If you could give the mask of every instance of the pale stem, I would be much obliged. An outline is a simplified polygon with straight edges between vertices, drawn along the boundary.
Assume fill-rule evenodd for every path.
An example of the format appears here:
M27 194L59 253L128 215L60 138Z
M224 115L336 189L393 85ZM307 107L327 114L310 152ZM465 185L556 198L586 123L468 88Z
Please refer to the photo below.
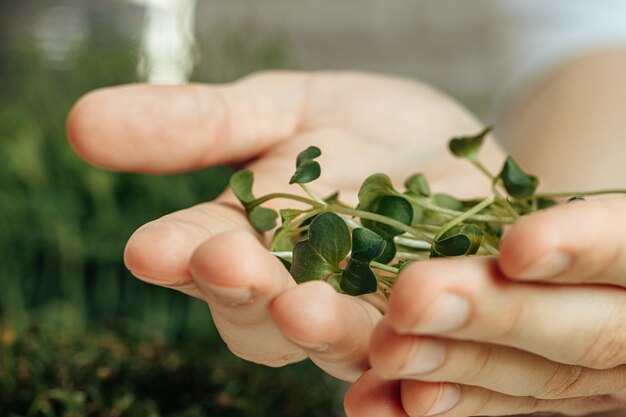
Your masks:
M430 250L431 244L424 240L419 240L407 238L399 236L394 237L394 241L396 244L416 249L421 250Z
M272 251L274 252L269 252L273 255L282 258L286 260L292 260L293 258L293 253L290 251Z
M322 206L328 206L328 203L327 203L312 192L306 184L299 183L298 185L305 191L305 193L311 197L311 199L315 201Z
M399 270L398 268L392 267L388 265L373 261L369 263L371 267L396 274L398 274Z
M477 213L484 209L490 205L496 200L497 196L494 195L487 198L459 216L453 219L449 222L443 226L439 233L435 236L435 240L436 239L443 235L447 231L458 224L468 219Z

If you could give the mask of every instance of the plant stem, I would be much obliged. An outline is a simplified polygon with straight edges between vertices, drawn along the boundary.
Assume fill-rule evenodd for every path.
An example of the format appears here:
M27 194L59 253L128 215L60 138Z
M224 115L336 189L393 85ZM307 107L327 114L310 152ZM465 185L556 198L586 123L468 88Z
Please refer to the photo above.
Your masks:
M396 253L395 257L400 259L417 260L421 260L425 257L424 256L419 254L408 252L396 252Z
M459 216L467 212L465 212L443 208L438 206L427 200L406 195L403 195L403 197L421 207L425 209L438 212L454 217ZM476 221L485 222L505 224L510 224L515 222L515 218L506 217L502 217L490 215L479 215L472 215L471 219Z
M581 191L570 191L562 192L564 191L556 192L538 193L533 196L539 198L565 197L580 195L581 196L586 196L608 194L626 194L626 189L605 189L603 190Z
M504 197L498 195L497 197L496 195L496 202L500 204L514 219L518 219L519 215L515 210L508 200Z
M482 247L491 255L499 255L499 253L498 249L497 249L490 244L486 242L483 239Z
M306 194L310 196L312 200L316 201L319 205L323 206L327 206L328 204L323 200L316 195L310 190L306 184L303 184L299 183L298 185L304 190Z
M467 159L479 170L492 181L493 181L495 177L478 159L471 157Z
M293 256L293 253L290 251L283 251L279 252L269 252L273 255L287 260L292 260Z
M286 193L272 193L267 195L260 197L250 203L245 208L249 210L272 199L280 198L293 200L308 204L314 207L324 207L316 201L300 196L292 194Z
M282 229L273 238L270 244L269 249L271 251L275 249L275 243L281 240L285 234L290 233L291 227L295 224L300 224L306 220L317 215L324 210L321 208L315 208L304 212L299 216L293 219L289 223L281 225Z
M394 237L394 242L398 245L400 245L415 249L422 250L430 250L431 246L430 242L423 240L417 240L403 237L399 236Z
M308 230L310 226L308 225L293 229L291 229L291 231L293 234L297 234Z
M421 239L427 239L427 236L420 231L410 226L408 226L394 219L381 215L360 210L342 207L341 206L329 205L324 210L342 214L343 214L379 222L401 230Z
M396 274L400 273L399 272L399 269L391 266L373 261L369 263L371 267L379 269L384 271L389 272Z
M458 224L468 219L485 208L492 204L496 200L497 196L492 195L471 208L457 217L453 219L442 227L435 237L435 241L440 237L447 231Z

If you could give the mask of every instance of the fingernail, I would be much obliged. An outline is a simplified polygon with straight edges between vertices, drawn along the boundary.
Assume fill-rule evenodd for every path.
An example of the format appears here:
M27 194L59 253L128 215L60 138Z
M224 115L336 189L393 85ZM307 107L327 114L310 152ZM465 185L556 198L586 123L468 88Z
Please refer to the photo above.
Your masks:
M438 368L444 362L445 356L445 346L442 342L434 340L422 338L416 338L413 342L405 363L400 371L400 376L420 375L430 372Z
M558 251L548 253L517 275L518 278L530 280L544 279L552 277L560 274L570 267L572 259L570 255L559 251Z
M250 304L254 301L252 289L248 287L230 287L210 284L203 282L200 285L207 291L219 298L221 302L234 307L243 305Z
M468 319L470 311L470 302L463 297L454 293L444 292L436 298L425 314L414 327L414 330L421 333L445 333L456 329L462 326Z
M439 414L448 411L458 404L461 394L461 390L459 385L446 383L445 384L441 384L441 386L438 398L434 404L431 408L424 416L431 416Z

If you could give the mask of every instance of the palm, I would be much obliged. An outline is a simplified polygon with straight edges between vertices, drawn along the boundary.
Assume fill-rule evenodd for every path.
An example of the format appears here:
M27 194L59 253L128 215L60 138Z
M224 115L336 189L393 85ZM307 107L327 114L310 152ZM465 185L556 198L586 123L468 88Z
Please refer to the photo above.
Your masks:
M228 87L137 87L96 93L76 106L69 121L70 136L77 151L94 163L116 169L151 172L173 172L219 163L250 161L247 166L255 172L255 193L259 195L293 188L287 185L297 153L312 144L322 148L322 176L310 186L320 196L339 191L343 200L354 204L360 183L371 173L383 171L399 182L417 171L425 172L434 189L468 196L486 189L489 185L467 165L448 156L445 145L448 137L479 131L477 122L454 103L421 85L392 79L354 74L304 76L297 74L273 74L259 76ZM255 234L228 191L217 200L168 215L144 226L130 239L125 256L127 264L136 276L156 284L171 287L208 301L218 330L233 352L246 359L271 365L285 364L308 356L329 373L351 381L366 369L368 335L381 313L364 299L341 296L319 281L297 287L283 267L256 242ZM141 115L110 111L119 101L129 102L129 96L142 111ZM485 152L487 166L500 159L497 147L490 142ZM194 102L177 106L174 100L186 94L193 92ZM140 146L142 153L129 152ZM272 201L275 206L285 202Z

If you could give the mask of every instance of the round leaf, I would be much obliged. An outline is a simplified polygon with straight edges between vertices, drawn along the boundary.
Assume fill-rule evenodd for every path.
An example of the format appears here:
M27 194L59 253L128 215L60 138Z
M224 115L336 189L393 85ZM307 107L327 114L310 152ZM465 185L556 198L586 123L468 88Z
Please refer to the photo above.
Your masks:
M251 202L255 200L255 198L252 192L253 176L252 171L248 170L243 170L237 172L232 175L229 182L230 186L233 191L235 195L241 202L245 206Z
M351 258L364 262L370 262L376 258L382 253L386 243L381 236L367 229L361 228L355 228L352 233L352 249Z
M396 245L394 241L393 236L385 237L385 245L381 255L374 259L375 261L381 263L386 264L394 259L397 251Z
M493 128L488 127L474 136L465 136L451 139L449 143L449 149L455 156L470 159L476 158L481 147L485 137Z
M408 178L405 182L405 186L407 190L405 194L411 195L416 197L423 196L430 196L431 192L430 188L423 174L417 173Z
M321 155L321 150L315 146L311 146L298 154L296 161L296 171L291 178L289 184L297 183L304 184L319 178L321 171L320 164L313 160Z
M462 224L453 227L444 233L434 241L431 250L431 257L437 257L442 256L449 257L469 255L475 254L481 246L484 235L481 228L472 224Z
M304 184L313 181L318 178L321 174L321 168L318 162L314 161L307 161L297 167L296 171L291 178L289 182L291 184L295 183Z
M321 156L321 151L318 147L312 146L310 146L298 154L296 161L296 165L297 167L301 165L301 164L305 162L310 161L320 156Z
M290 272L294 279L299 283L312 280L319 280L332 273L337 271L311 244L308 239L296 243L293 250L293 257Z
M525 173L513 159L510 155L506 160L498 178L502 180L507 193L513 197L518 198L526 198L533 195L538 185L538 177Z
M368 177L362 184L359 190L358 195L359 202L358 209L372 212L371 207L375 204L377 200L384 196L391 195L396 195L397 193L393 187L390 178L386 175L379 172Z
M319 215L311 222L308 233L308 239L296 242L293 252L292 266L290 271L295 280L299 282L323 278L330 273L336 273L340 271L339 263L346 257L351 247L350 231L344 220L338 214L326 212Z
M356 296L376 292L378 286L376 276L367 263L363 263L355 260L351 260L343 272L339 283L342 291L349 295Z
M261 231L268 231L272 229L276 226L276 219L278 215L274 210L257 206L248 212L250 222L255 229Z

